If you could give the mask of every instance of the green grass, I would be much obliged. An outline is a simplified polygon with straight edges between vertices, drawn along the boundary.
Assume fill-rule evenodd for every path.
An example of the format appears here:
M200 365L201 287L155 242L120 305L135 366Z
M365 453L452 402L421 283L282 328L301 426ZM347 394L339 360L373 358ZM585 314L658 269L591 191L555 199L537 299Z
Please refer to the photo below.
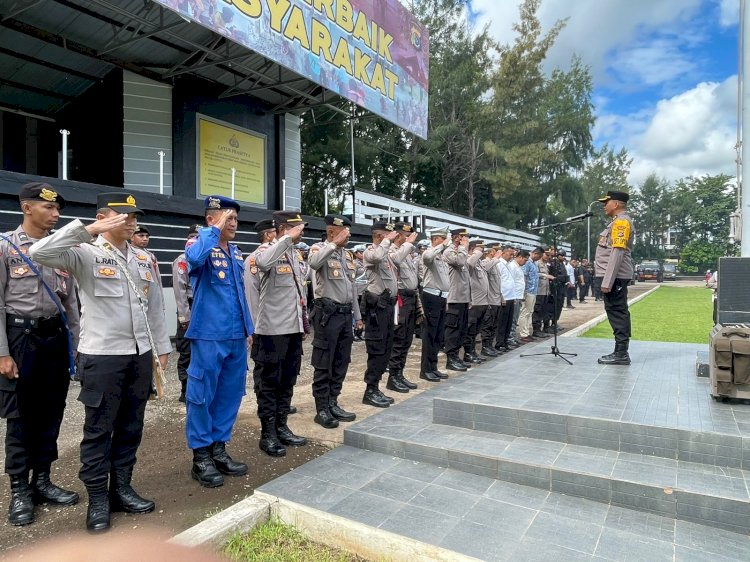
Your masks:
M292 526L286 525L276 520L271 520L247 533L240 533L233 535L223 549L223 554L234 560L241 561L266 562L365 562L361 557L311 541Z
M705 288L694 288L668 287L662 285L658 290L631 307L632 338L636 340L694 343L708 343L709 331L713 328L712 311L712 292ZM582 337L601 338L612 338L612 328L606 320L584 333Z

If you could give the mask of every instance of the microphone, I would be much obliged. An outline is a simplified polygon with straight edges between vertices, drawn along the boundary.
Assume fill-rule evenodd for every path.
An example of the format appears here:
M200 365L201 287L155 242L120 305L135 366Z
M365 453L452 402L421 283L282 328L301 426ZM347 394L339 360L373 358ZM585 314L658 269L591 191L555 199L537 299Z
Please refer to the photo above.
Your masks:
M594 216L594 212L587 212L585 213L579 214L565 219L566 222L569 222L581 220L590 217Z

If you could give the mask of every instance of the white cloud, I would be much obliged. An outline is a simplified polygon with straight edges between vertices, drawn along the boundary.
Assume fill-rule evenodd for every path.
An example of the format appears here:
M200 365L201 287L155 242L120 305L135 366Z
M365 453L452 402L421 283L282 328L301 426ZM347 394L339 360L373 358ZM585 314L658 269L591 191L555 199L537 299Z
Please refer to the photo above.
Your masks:
M720 24L724 27L730 27L738 24L739 20L739 14L740 0L719 0L719 18Z
M645 120L641 116L608 116L604 123L614 123L610 128L625 133L621 139L634 158L630 179L632 183L639 184L651 173L673 180L695 174L712 174L725 173L731 175L735 174L736 114L736 97L737 77L733 76L720 83L704 82L678 95L658 102L652 115ZM643 129L642 133L627 137L627 131L637 131L639 127Z

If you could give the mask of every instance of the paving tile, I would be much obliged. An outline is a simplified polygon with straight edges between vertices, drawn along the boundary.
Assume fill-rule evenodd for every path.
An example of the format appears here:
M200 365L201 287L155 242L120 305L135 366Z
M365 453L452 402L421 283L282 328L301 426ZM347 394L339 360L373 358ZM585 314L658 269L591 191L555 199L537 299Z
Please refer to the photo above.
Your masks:
M432 482L444 472L446 468L440 467L427 463L422 463L406 459L402 459L385 472L395 474L399 476L416 480L427 483Z
M496 529L471 521L463 520L453 525L438 545L442 547L468 556L472 556L482 560L502 561L511 560L512 551L508 547L509 543L514 544L520 537L516 539L512 534L499 533Z
M429 544L438 545L447 534L459 521L458 517L407 504L389 517L380 525L381 529L412 538Z
M750 532L750 503L733 500L689 493L677 490L675 495L677 496L676 511L677 517L684 520L746 534Z
M613 505L609 507L604 524L605 528L610 528L638 535L644 537L663 541L674 542L675 536L675 519L654 514L619 507Z
M500 480L496 480L485 493L484 496L495 500L531 509L539 509L544 503L549 495L548 491Z
M552 544L548 541L529 538L524 538L513 551L510 559L515 561L534 562L580 562L592 560L589 554Z
M588 522L599 525L604 524L609 510L609 505L599 502L557 493L551 493L540 508L540 511L554 515L566 517L580 521Z
M485 477L450 469L448 469L431 482L434 484L457 490L479 495L485 494L488 489L497 481L493 478Z
M542 541L559 546L579 551L590 555L594 552L602 527L591 523L553 515L541 511L534 520L526 533L525 537Z
M324 457L327 460L345 462L378 471L387 470L401 461L398 457L384 455L358 448L346 446L338 446L327 453Z
M748 501L750 499L744 477L738 478L716 473L699 472L695 470L680 468L677 473L677 488L683 490L696 493Z
M544 441L519 437L509 444L502 454L503 459L528 462L537 465L551 465L556 459L566 444L552 441Z
M634 509L671 517L676 516L676 498L674 493L666 493L663 489L656 487L648 487L624 481L613 480L611 484L611 503L618 506Z
M356 491L346 497L336 504L328 508L327 512L337 515L374 527L378 527L395 512L406 505L402 502L387 498L379 494L373 494L362 491Z
M477 502L480 496L434 484L430 484L425 487L408 502L411 505L458 517L463 517Z
M353 489L313 478L309 479L297 486L290 486L281 493L277 494L281 498L324 511L338 503L355 492Z
M603 528L596 548L595 555L608 560L625 562L629 561L638 562L646 560L650 562L666 561L672 561L674 557L674 544L670 541L662 541L653 539L611 528Z
M407 478L387 472L378 476L363 486L360 491L366 492L389 499L403 502L407 502L422 490L428 484L421 481Z
M665 488L672 488L676 487L677 469L677 461L653 456L620 453L617 461L612 471L612 478L632 482Z
M498 460L498 478L505 481L528 486L549 490L550 486L551 469L543 467L526 465L522 462Z
M677 562L747 562L747 555L740 557L734 557L722 555L718 555L714 553L708 553L701 550L693 549L678 545L675 545L675 556L674 560Z
M675 545L695 550L705 554L726 556L730 559L734 559L747 561L750 557L750 537L746 534L740 534L677 519L675 526Z
M567 444L554 462L553 467L557 469L588 473L603 476L610 476L618 457L618 452L610 450L584 446Z

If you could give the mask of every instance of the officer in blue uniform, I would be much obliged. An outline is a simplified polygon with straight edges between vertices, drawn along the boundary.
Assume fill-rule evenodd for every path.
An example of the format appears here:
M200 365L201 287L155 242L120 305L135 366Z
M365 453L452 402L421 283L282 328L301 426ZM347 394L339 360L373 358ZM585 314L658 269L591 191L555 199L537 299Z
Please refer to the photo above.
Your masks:
M236 201L222 196L212 195L205 199L206 227L199 229L197 238L185 251L193 293L192 318L185 336L191 340L191 361L188 369L186 434L188 446L194 451L192 477L205 487L217 487L224 483L223 475L240 476L247 473L247 465L233 461L225 449L225 443L230 440L233 426L245 391L247 367L247 345L254 329L245 294L243 277L244 267L242 252L230 241L235 238L240 207Z

